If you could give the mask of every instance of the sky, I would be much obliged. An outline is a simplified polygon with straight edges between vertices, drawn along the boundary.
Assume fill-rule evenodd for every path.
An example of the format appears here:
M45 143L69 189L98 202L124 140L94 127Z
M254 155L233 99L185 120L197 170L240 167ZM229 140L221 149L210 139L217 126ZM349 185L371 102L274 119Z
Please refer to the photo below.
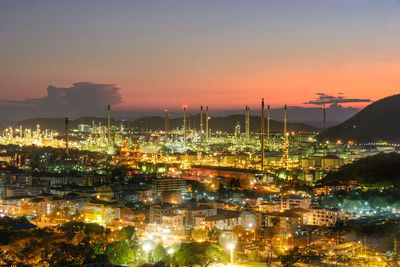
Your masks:
M66 103L66 95L75 97L83 106L85 101L91 102L90 107L107 104L109 97L115 110L149 110L180 109L184 103L191 107L207 105L216 109L237 109L245 106L258 107L263 96L272 107L280 107L285 104L295 106L311 106L322 99L349 99L354 101L338 101L362 109L368 102L399 93L400 85L400 0L394 0L213 0L143 0L97 0L41 1L1 0L0 8L0 106L8 106L8 111L25 106L44 105L57 109L57 103Z

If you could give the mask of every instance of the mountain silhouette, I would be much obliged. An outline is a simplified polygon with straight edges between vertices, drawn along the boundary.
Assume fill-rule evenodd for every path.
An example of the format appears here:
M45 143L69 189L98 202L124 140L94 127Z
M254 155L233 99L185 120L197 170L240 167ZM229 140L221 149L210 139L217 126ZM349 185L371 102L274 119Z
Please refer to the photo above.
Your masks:
M137 131L156 131L165 129L165 117L157 116L147 116L134 120L117 120L111 119L111 125L119 127L121 125L129 129L133 129ZM210 118L209 123L209 128L213 131L219 131L233 133L237 124L241 125L241 132L244 132L245 126L245 116L240 114ZM59 131L64 131L65 127L65 118L38 118L34 119L29 119L18 121L15 125L15 127L23 126L21 127L35 130L38 123L41 127L41 129L53 129ZM77 128L79 124L85 124L92 125L92 122L95 122L97 127L100 121L102 126L107 126L107 118L89 117L77 118L79 119L69 121L69 127L72 129ZM307 132L318 131L318 129L307 124L301 123L292 123L288 122L287 127L288 131L305 131ZM188 128L200 130L200 114L198 113L194 115L188 115L186 119L186 124ZM250 116L250 132L260 132L260 116ZM178 118L169 118L169 129L173 130L178 128L182 128L183 122L183 117ZM270 128L271 132L283 132L283 122L280 121L270 120ZM203 126L205 131L206 118L205 112L203 115ZM267 129L267 121L265 118L265 132Z
M369 105L352 117L351 118L336 126L331 127L327 129L318 136L319 141L324 141L328 140L331 141L344 140L345 142L350 141L354 141L358 143L380 142L383 141L400 143L400 94L390 96L377 101Z

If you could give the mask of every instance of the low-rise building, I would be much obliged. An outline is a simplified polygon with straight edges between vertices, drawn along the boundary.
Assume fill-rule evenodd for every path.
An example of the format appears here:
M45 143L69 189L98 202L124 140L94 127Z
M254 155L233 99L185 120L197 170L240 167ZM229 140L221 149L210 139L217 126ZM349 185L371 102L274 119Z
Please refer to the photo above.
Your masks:
M265 226L269 226L270 227L278 225L280 229L283 233L292 233L297 231L300 230L303 225L303 220L301 215L300 215L296 212L285 210L287 211L281 212L271 212L266 214L265 221Z
M344 212L336 209L314 208L315 209L311 209L306 213L304 215L304 224L307 225L331 227L335 226L336 222L340 220L344 220L345 216Z
M197 216L195 220L195 227L206 227L210 229L214 228L215 227L223 231L231 231L234 227L239 225L239 213L234 211L224 210L218 210L217 214L216 215L205 217L207 216Z
M7 187L6 190L6 196L7 198L11 197L30 196L36 196L42 193L48 192L48 189L44 187L34 187L28 186L30 187L15 186L11 186L13 187Z
M265 225L265 218L264 214L260 212L250 211L244 211L246 212L242 212L239 217L239 223L244 229L251 230L261 227Z
M330 183L320 186L314 188L314 192L318 195L324 194L327 195L339 191L344 191L348 192L357 188L357 180L353 179L349 180L340 180Z
M267 203L260 203L257 208L258 211L263 212L275 212L280 211L281 207L281 204L279 203L273 202L269 202Z
M207 206L192 206L187 209L186 219L187 221L187 225L192 226L196 226L196 217L208 217L217 215L217 210L218 209Z
M47 216L51 215L58 211L67 214L67 213L71 215L83 212L85 203L89 202L89 198L78 196L80 195L74 195L61 197L45 193L40 195L36 199L31 199L29 204L32 214L33 215L37 215L38 217Z
M309 208L311 204L311 199L309 198L303 197L296 195L289 195L285 196L282 196L281 199L281 210L289 210L294 208L298 208L309 209Z
M103 225L107 225L112 221L120 218L120 208L112 205L107 205L95 203L86 203L84 206L84 214L85 222L92 223L97 223Z

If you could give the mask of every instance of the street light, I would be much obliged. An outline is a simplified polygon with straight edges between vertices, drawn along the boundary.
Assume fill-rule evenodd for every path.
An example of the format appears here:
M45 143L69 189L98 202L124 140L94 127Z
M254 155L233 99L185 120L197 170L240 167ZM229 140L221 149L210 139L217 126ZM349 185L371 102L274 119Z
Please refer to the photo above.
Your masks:
M231 242L232 243L228 243L227 246L227 247L230 251L230 261L232 265L233 262L233 251L235 247L235 243Z
M174 266L173 265L173 255L175 251L174 248L172 248L172 247L168 249L167 252L170 256L170 267Z
M142 247L145 252L146 256L146 263L149 263L149 253L152 248L152 244L149 242L145 242Z

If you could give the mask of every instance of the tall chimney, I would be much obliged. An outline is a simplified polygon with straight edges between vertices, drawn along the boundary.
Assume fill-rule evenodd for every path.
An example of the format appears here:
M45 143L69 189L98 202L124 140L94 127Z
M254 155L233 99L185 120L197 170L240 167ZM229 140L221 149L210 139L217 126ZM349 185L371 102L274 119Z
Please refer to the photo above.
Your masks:
M203 141L203 106L201 106L200 115L200 137L202 143Z
M190 113L188 113L188 129L190 132L191 128L192 118Z
M247 143L249 140L249 110L248 106L246 106L245 117L245 139Z
M271 139L270 138L270 105L268 105L267 110L267 140Z
M168 110L165 110L165 135L167 135L169 131L169 117Z
M183 122L183 128L184 136L184 140L186 140L186 113L187 105L184 105L183 108L184 113Z
M284 110L284 138L286 141L287 137L287 105L285 105Z
M65 152L66 156L69 156L69 118L67 118L69 117L65 118Z
M108 105L107 121L107 135L108 143L110 143L110 134L111 130L110 119L110 105Z
M209 135L209 120L208 105L206 108L206 140L208 143Z
M263 173L264 169L264 98L262 98L261 109L261 170Z
M324 103L323 108L323 126L322 124L323 128L322 126L323 130L323 134L325 132L326 126L326 108Z

